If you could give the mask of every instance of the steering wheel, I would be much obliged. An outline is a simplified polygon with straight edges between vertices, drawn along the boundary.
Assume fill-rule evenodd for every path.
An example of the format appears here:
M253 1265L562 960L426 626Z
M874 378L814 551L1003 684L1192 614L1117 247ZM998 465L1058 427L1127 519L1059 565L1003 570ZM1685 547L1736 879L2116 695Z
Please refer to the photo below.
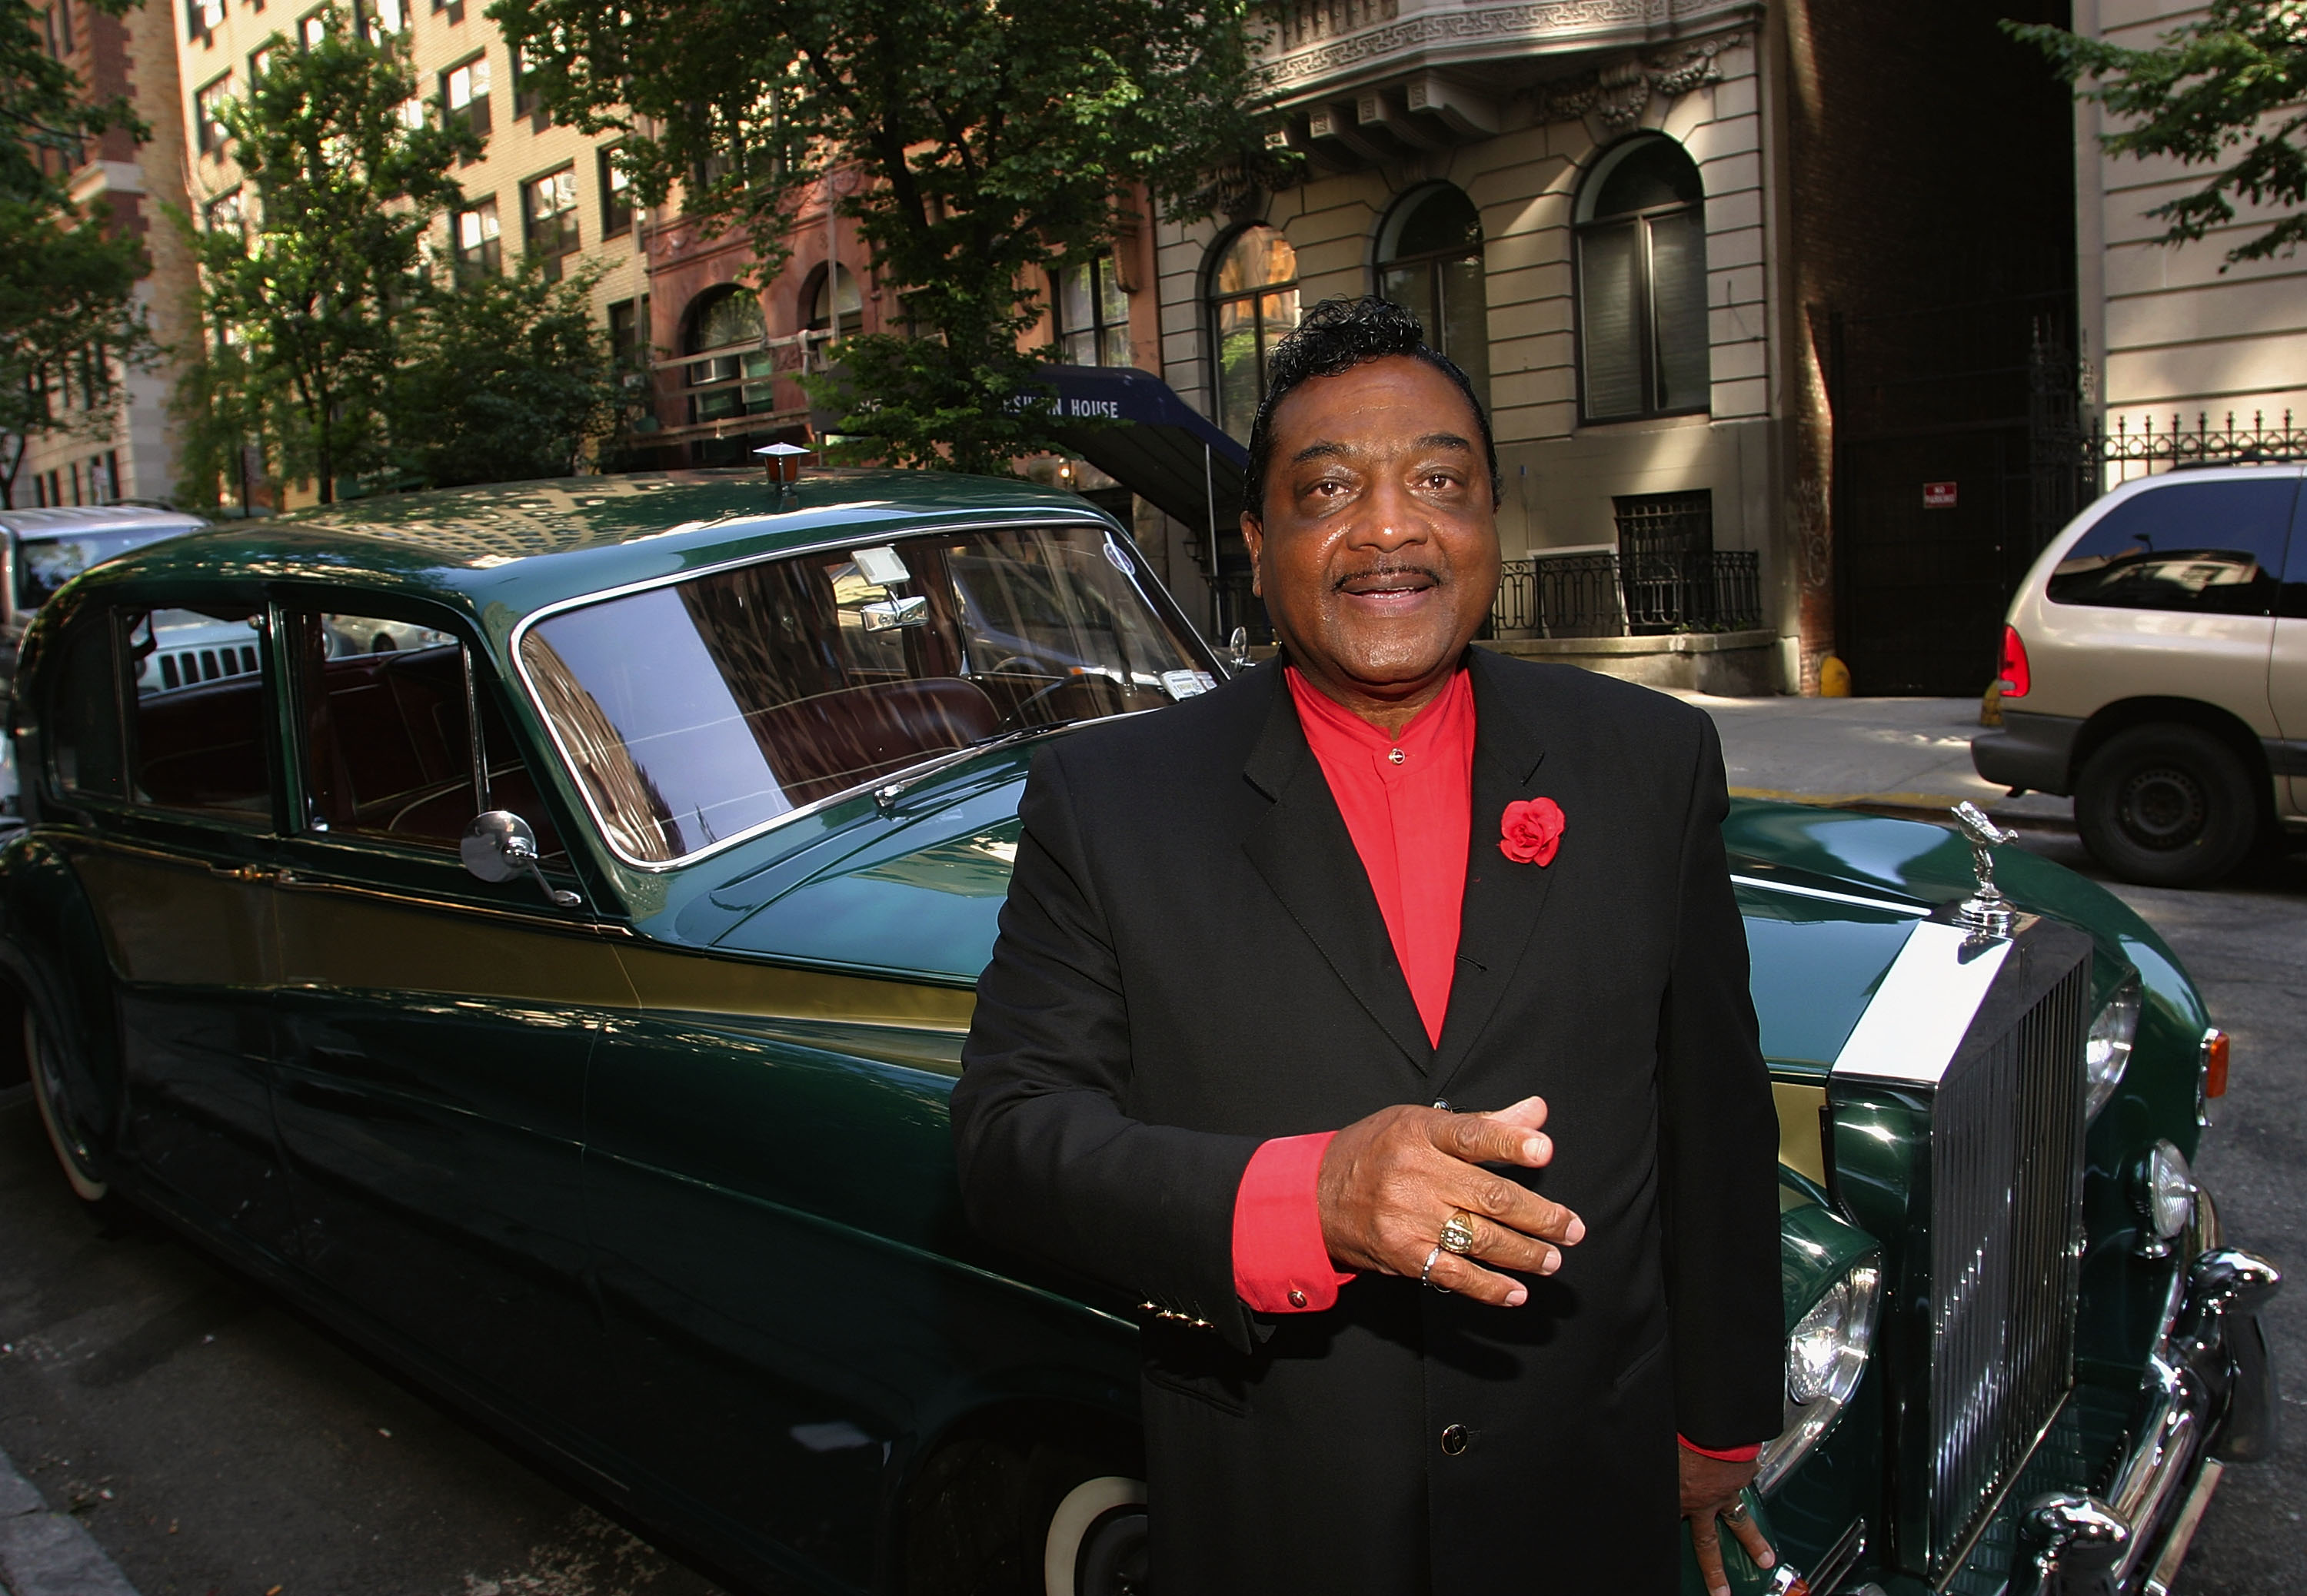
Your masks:
M1021 653L1005 656L984 669L982 673L987 675L1008 673L1025 674L1049 674L1048 670L1039 661Z

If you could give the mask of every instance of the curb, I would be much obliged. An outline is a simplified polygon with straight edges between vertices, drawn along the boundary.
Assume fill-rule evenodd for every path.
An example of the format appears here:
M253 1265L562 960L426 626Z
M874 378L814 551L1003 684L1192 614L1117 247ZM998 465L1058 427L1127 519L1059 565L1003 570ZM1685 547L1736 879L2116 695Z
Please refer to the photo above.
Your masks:
M0 1453L0 1583L12 1596L139 1596L121 1571L76 1519L49 1511L39 1489L16 1472L4 1453Z

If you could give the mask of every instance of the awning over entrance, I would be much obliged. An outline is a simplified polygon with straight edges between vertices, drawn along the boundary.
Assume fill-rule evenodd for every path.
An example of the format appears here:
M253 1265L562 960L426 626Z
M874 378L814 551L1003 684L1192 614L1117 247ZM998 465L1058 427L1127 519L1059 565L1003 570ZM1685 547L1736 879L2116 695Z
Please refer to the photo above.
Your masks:
M1094 465L1173 518L1199 531L1218 531L1222 548L1239 524L1248 456L1242 446L1194 410L1160 377L1136 368L1058 365L1046 368L1042 376L1058 415L1057 434L1068 450Z

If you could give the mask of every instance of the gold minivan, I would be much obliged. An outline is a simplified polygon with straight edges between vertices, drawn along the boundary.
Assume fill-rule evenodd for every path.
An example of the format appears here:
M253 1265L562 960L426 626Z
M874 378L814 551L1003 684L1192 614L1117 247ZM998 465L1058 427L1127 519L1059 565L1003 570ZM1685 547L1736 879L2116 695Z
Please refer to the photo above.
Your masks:
M2120 878L2151 885L2202 885L2231 873L2263 838L2307 832L2307 507L2297 461L2187 468L2124 485L2094 503L2050 542L2028 575L2008 612L1999 685L2003 725L1972 739L1973 763L1982 777L2013 789L2073 796L2079 832L2095 858Z

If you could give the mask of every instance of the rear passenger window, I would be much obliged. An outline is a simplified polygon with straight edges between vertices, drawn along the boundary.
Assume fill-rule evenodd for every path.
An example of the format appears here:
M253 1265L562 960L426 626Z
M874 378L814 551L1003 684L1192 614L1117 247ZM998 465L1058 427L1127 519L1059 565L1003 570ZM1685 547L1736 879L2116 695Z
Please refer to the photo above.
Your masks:
M124 614L122 629L134 697L130 721L129 797L154 807L253 822L270 821L271 804L267 730L266 647L261 615L250 608L225 610L163 609Z
M310 828L454 853L468 822L483 808L511 809L531 824L547 861L562 850L484 682L473 676L466 651L455 636L409 621L327 612L304 612L289 617ZM484 781L474 781L476 745L470 705L479 704Z
M2176 482L2141 493L2114 508L2082 537L2056 567L2048 584L2048 598L2058 603L2233 615L2263 615L2272 613L2298 478L2288 474L2260 480Z
M113 614L105 610L82 619L64 636L47 721L51 765L57 783L66 793L117 798L125 793Z

